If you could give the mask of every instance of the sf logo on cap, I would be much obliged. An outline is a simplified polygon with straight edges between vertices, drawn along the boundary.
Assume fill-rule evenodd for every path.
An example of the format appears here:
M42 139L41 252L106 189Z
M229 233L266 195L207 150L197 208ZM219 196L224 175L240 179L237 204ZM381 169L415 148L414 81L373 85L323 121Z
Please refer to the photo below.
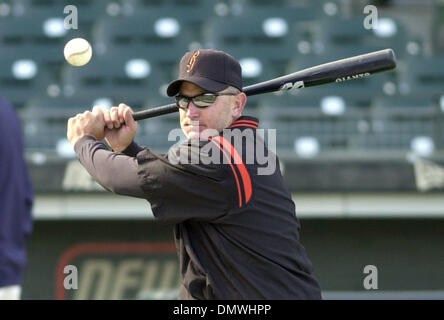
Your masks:
M201 51L196 51L191 57L187 65L187 70L185 71L190 72L193 68L194 66L198 56L199 56L200 52Z

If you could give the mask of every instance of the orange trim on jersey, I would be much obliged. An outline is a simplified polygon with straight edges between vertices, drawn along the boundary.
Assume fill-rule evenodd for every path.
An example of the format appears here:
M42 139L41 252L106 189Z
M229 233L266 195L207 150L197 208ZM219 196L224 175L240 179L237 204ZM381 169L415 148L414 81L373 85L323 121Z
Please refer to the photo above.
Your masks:
M210 141L214 143L223 153L229 162L231 168L233 172L236 182L238 192L239 202L239 207L243 206L242 205L242 199L241 188L238 176L236 171L232 163L231 162L231 158L226 152L222 146L221 146L219 141L217 140L215 141L214 139L210 138Z
M231 128L235 126L237 127L240 126L250 127L257 128L258 126L258 122L251 120L242 119L234 121L230 127Z
M230 126L230 128L245 127L247 127L257 129L257 126L251 126L240 123L241 124L235 124Z
M251 198L252 194L252 184L250 176L242 159L232 144L221 136L214 137L214 139L219 141L222 145L230 154L233 159L235 164L240 172L244 188L245 199L245 203L248 203Z

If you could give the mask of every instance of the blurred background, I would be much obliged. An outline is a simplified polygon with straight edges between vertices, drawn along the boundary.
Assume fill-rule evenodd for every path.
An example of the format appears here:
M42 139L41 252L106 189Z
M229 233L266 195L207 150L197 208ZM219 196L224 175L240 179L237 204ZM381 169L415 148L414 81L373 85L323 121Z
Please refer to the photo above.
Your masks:
M149 205L145 201L109 194L94 182L79 164L66 138L66 119L97 104L106 109L123 101L137 110L173 102L165 94L166 85L176 77L180 58L186 51L201 48L217 48L232 54L242 64L245 86L323 63L391 47L399 60L396 70L353 81L249 98L245 114L259 117L261 129L277 129L277 147L286 183L292 193L302 226L301 239L309 254L326 299L391 299L395 298L444 299L444 293L444 83L444 1L440 0L164 0L0 0L0 94L12 102L21 120L25 137L26 155L36 195L34 210L34 230L29 242L29 260L23 291L23 299L174 299L177 294L179 274L171 227L154 222ZM178 127L177 113L140 122L136 141L162 153L177 141L168 141L169 130ZM65 62L62 49L68 40L82 36L92 44L93 58L85 67L72 67ZM65 5L75 5L78 11L78 29L64 29ZM63 284L67 264L78 269L78 289L64 289ZM371 30L364 27L366 5L377 7L378 21ZM377 269L377 289L365 289L366 265Z

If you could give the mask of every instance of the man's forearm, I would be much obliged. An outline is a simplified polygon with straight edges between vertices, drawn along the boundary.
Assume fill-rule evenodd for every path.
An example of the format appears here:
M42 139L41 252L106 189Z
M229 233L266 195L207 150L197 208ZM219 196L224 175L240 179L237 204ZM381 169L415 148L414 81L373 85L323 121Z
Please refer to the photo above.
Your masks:
M137 159L127 155L110 151L103 143L96 141L94 137L86 136L77 141L74 147L80 161L85 168L96 181L106 189L115 193L134 197L145 198L144 193L140 187Z

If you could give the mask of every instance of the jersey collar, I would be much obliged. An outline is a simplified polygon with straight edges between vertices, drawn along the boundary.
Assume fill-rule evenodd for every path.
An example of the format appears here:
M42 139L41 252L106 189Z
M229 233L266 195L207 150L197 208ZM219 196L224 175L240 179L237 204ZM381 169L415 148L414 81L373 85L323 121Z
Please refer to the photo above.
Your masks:
M244 127L257 129L259 123L257 118L249 116L241 116L232 123L229 128L231 128Z

